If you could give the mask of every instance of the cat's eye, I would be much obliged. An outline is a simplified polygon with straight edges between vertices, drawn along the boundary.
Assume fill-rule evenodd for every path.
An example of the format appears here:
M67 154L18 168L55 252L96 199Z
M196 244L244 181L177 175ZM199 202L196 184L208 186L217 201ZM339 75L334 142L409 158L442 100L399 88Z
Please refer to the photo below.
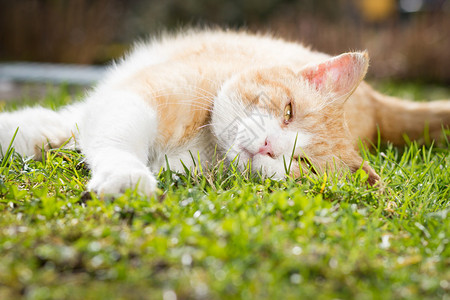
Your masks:
M289 104L287 104L284 110L284 120L286 123L290 121L291 120L293 115L292 110L292 106L290 102Z

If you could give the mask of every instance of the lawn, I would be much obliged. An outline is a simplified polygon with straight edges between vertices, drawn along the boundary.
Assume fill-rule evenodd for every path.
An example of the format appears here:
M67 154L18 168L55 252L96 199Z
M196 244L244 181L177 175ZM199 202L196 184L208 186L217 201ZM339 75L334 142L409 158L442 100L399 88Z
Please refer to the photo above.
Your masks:
M413 143L400 149L381 144L363 153L383 179L381 188L367 187L365 173L358 172L347 179L337 179L332 175L281 181L264 179L246 172L242 174L222 163L207 169L197 169L187 176L162 169L159 174L160 190L158 196L148 199L130 191L117 198L100 198L84 191L90 174L79 153L63 150L46 152L42 161L35 161L12 154L0 164L0 299L252 299L449 299L450 285L450 205L450 142L440 145L419 146ZM386 92L420 99L432 93L432 98L450 98L450 88L412 84L386 83L377 85ZM45 106L57 106L71 101L64 88L43 100ZM7 103L0 106L11 108L13 104Z

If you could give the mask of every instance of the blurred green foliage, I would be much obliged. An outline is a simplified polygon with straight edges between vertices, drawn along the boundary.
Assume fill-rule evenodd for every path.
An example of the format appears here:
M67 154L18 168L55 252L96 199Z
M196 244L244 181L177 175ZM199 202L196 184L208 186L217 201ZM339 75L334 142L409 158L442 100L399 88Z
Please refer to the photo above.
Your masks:
M22 0L17 1L0 1L0 60L22 60L76 63L103 63L119 56L136 40L156 35L163 30L173 30L193 26L216 26L238 28L246 28L251 31L268 31L280 36L302 42L326 53L335 54L357 49L368 49L372 60L369 76L379 78L414 79L448 84L450 80L450 37L448 33L450 26L450 0L426 0L422 1L404 0L320 0L248 0L244 1L198 0L136 1L114 0ZM413 3L421 4L414 8Z

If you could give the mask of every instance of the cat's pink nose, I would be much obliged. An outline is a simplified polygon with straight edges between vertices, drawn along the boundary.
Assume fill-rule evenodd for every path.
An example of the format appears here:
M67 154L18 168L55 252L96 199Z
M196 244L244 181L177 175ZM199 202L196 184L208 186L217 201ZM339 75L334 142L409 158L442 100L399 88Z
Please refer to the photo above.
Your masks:
M258 152L260 154L269 156L273 158L274 156L274 154L271 143L270 142L267 138L265 141L265 144L262 146L260 148Z

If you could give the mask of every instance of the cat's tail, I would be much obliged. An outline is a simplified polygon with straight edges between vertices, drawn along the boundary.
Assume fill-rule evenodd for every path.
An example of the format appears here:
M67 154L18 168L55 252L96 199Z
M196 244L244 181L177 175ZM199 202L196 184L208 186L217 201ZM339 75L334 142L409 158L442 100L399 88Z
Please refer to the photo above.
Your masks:
M16 152L24 156L32 156L36 159L40 159L42 154L42 149L47 150L51 148L58 148L64 145L64 148L70 148L74 149L76 145L77 127L77 122L81 115L83 107L83 103L78 103L64 107L57 111L40 107L31 107L16 111L0 113L0 157L4 156L11 142Z
M404 100L386 95L373 91L372 96L375 116L375 120L379 128L382 140L389 141L396 145L401 145L405 143L406 136L411 140L416 140L422 142L428 142L432 140L440 140L443 135L443 128L448 129L450 126L450 101L443 100L427 102L416 102Z

